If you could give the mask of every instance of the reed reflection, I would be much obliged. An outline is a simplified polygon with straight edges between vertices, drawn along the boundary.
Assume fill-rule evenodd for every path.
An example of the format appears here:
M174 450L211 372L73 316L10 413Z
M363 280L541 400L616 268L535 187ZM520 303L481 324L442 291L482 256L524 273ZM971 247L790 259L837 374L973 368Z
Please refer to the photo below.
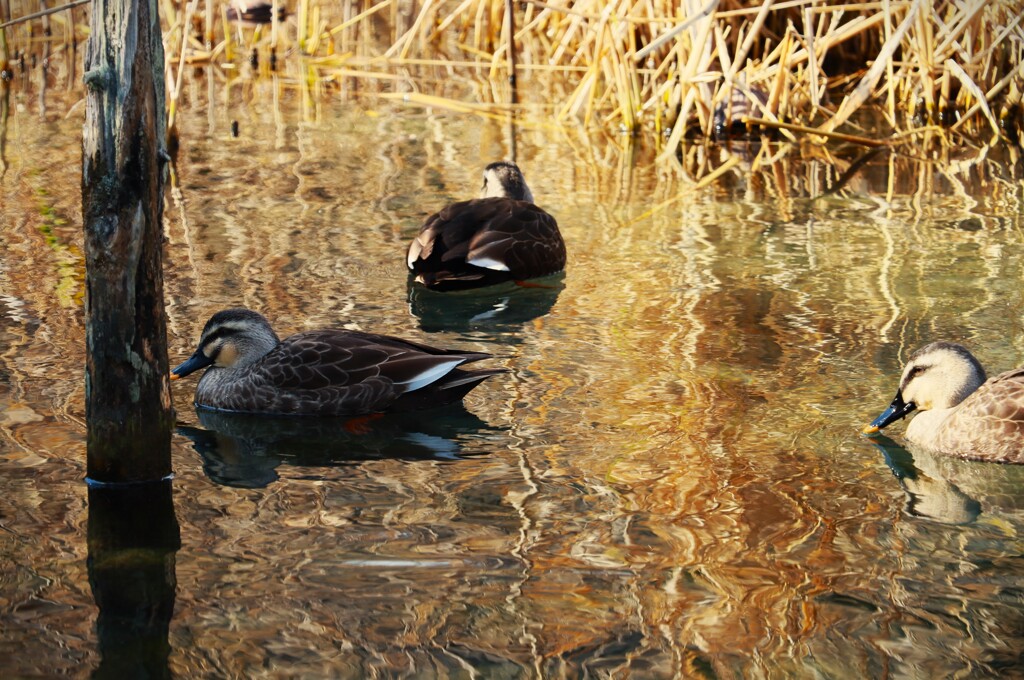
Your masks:
M883 196L887 198L913 196L922 198L959 193L971 195L987 192L1012 192L1024 171L1020 151L1013 146L964 144L948 151L941 160L926 160L887 148L872 148L865 151L838 154L824 153L820 149L764 138L733 142L709 149L697 141L682 144L680 160L682 173L691 181L700 181L713 172L724 172L717 185L752 201L782 200L776 206L785 210L792 208L786 201L799 198L823 199L839 196Z
M90 586L99 611L96 626L100 659L92 677L117 679L138 677L157 678L172 678L168 663L171 647L167 636L174 608L176 589L175 560L181 546L179 528L173 505L170 479L154 483L117 487L90 487L88 493L88 570Z
M460 292L435 292L414 283L410 277L408 299L410 312L417 317L421 329L427 332L463 332L472 331L505 336L502 342L518 342L516 332L526 323L546 315L551 311L564 287L564 271L550 276L533 280L527 285L508 283Z
M205 474L216 484L242 488L264 488L279 478L278 467L282 465L301 467L333 467L357 464L362 461L383 459L452 461L471 456L485 454L500 444L505 429L492 426L471 413L461 403L439 408L407 413L383 414L354 418L275 417L196 410L202 428L180 425L176 431L190 440L202 459Z

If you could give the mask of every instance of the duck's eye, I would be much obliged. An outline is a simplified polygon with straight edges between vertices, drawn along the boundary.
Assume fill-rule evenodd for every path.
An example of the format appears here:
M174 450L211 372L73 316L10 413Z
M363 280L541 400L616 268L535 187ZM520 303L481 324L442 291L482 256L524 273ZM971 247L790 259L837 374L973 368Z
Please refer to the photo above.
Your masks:
M217 362L226 343L223 338L218 337L206 341L203 345L203 353L212 360Z
M912 367L908 375L908 380L912 379L916 377L925 371L927 367L919 365Z

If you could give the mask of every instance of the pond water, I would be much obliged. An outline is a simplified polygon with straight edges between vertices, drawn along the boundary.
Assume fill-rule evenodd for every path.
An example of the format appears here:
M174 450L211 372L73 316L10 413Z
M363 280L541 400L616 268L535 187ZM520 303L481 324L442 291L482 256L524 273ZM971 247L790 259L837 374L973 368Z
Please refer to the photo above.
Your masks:
M1020 162L961 148L916 161L879 155L839 183L850 163L824 155L798 162L781 147L695 149L676 166L627 139L522 127L516 154L539 203L558 218L570 254L567 272L542 289L507 289L441 298L409 291L403 263L406 244L426 216L447 202L476 194L485 163L509 156L509 127L492 120L371 99L325 102L311 122L307 103L267 83L205 103L199 90L180 119L182 143L168 195L165 279L171 365L189 356L210 314L240 304L262 311L281 335L322 326L356 327L495 355L486 365L510 369L471 392L462 408L378 421L358 433L323 424L197 414L191 403L194 378L174 383L173 511L152 521L154 535L177 531L155 563L162 620L138 649L105 628L98 611L114 597L86 537L103 505L91 504L85 483L80 156L81 107L39 118L30 103L10 118L0 215L0 676L113 676L143 659L150 672L186 677L1021 677L1024 669L1024 467L968 463L900 449L901 423L876 443L858 432L894 395L901 361L920 344L939 339L964 342L993 374L1024 363L1024 228ZM119 572L125 592L146 588L141 572ZM150 517L115 508L111 513L146 530ZM695 178L724 163L735 164L716 180L698 185Z

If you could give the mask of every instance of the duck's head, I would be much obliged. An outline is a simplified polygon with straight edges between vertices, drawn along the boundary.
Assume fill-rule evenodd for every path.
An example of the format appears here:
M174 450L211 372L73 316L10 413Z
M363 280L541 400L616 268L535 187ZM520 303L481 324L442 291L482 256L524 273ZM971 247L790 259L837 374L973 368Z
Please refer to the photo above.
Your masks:
M530 202L534 202L533 195L526 183L524 176L516 164L510 161L498 161L490 164L485 168L481 198L501 197Z
M171 379L175 380L210 365L224 368L241 368L256 361L277 346L279 340L266 319L258 313L244 308L235 308L220 311L213 315L205 325L196 350L189 359L171 371Z
M862 431L866 434L873 434L895 421L905 417L915 410L947 409L958 405L986 381L985 371L978 360L965 348L958 344L946 342L935 342L918 349L909 359L903 371L898 391L890 406Z

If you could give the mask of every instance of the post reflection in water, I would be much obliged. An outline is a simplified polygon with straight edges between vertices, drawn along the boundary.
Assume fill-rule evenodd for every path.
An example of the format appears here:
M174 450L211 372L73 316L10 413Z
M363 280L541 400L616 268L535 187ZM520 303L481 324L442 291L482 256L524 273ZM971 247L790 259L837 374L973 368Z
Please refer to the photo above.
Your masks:
M117 679L134 677L171 678L168 660L171 650L167 633L174 609L176 586L175 559L181 546L179 528L172 501L171 480L120 487L90 486L88 493L88 572L91 589L99 611L96 626L100 659L92 677Z
M210 480L220 485L244 488L263 488L280 478L276 469L283 464L300 467L330 467L356 464L360 461L384 459L417 460L456 460L463 457L488 453L490 447L503 446L499 441L505 429L491 426L468 411L461 403L423 411L354 418L277 417L220 412L196 409L202 428L180 425L177 432L189 438L203 460L203 469Z

